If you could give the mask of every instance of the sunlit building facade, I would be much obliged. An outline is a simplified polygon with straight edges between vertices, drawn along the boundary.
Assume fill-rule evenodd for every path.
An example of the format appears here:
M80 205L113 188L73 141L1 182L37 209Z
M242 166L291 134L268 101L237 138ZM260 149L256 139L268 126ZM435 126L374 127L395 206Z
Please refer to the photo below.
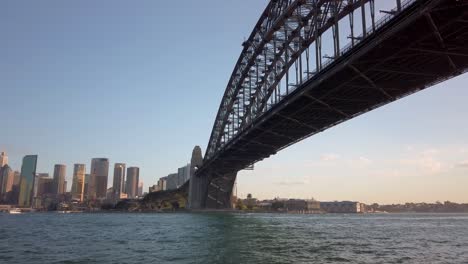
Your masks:
M66 171L66 165L60 164L56 164L54 167L54 172L53 176L56 188L56 194L63 194L67 191L64 188L65 183Z
M84 200L85 182L86 168L85 164L74 164L74 168L73 175L71 193L72 195L72 199L83 201Z
M0 168L1 168L6 165L8 164L8 157L6 153L7 152L1 152L0 155Z
M31 207L33 198L34 182L36 173L37 161L38 155L28 155L23 158L21 170L20 183L18 203L19 207Z

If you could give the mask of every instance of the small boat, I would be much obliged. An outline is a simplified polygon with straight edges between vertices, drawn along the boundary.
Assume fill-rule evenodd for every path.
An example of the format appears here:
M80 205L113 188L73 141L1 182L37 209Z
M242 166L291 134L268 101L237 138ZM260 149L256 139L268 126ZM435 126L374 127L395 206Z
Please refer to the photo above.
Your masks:
M10 214L20 214L23 212L18 208L14 208L12 209L11 209L7 212Z

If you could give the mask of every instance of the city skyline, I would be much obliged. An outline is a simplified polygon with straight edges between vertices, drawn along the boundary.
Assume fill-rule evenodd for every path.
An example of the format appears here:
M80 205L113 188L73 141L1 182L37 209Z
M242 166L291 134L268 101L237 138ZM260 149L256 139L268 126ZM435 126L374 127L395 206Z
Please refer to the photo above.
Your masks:
M108 14L103 3L89 13L89 2L50 6L30 2L37 13L26 13L21 3L8 3L1 12L0 21L12 27L5 35L9 41L0 44L8 53L0 64L1 94L7 98L2 113L8 122L8 129L0 138L0 151L8 152L12 169L20 171L22 157L29 154L39 154L37 172L52 173L53 164L67 164L66 179L70 190L74 163L82 163L91 168L91 157L107 157L110 164L124 161L141 168L140 178L150 186L188 161L193 145L200 145L204 153L218 105L233 65L241 49L242 37L248 35L267 1L232 3L207 2L205 9L188 2L189 7L181 11L193 20L174 23L174 32L164 32L165 14L176 11L176 4L143 3L147 8L133 8L122 2L116 3L114 13ZM463 121L468 110L466 103L468 77L463 75L339 125L289 148L255 165L255 171L241 171L238 177L239 194L253 193L258 198L285 197L370 201L387 202L448 200L466 203L468 195L464 186L468 186L468 126ZM218 36L195 30L209 23ZM165 38L178 41L169 44L161 41L157 31L163 31ZM45 36L36 42L27 44L37 33ZM138 14L135 21L127 20L129 11ZM196 37L198 41L185 50L184 45ZM191 17L190 8L196 9L200 16ZM106 32L106 40L99 38L101 32ZM252 6L248 11L239 7L244 5ZM210 19L215 19L220 22L213 26ZM112 177L108 177L108 186L112 186ZM48 61L50 57L57 58L55 63ZM237 20L241 12L244 20Z

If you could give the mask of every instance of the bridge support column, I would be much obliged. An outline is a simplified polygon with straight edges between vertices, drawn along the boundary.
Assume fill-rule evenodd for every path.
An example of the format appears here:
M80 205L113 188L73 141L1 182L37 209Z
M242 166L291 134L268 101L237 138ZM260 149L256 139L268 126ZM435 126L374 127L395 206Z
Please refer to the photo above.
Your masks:
M204 209L205 207L204 202L205 204L205 197L207 192L208 184L208 175L192 175L190 179L189 185L188 206L189 209Z
M212 172L199 175L194 175L191 177L189 187L188 208L197 210L198 209L228 209L232 208L232 192L234 183L236 178L237 172L221 175Z

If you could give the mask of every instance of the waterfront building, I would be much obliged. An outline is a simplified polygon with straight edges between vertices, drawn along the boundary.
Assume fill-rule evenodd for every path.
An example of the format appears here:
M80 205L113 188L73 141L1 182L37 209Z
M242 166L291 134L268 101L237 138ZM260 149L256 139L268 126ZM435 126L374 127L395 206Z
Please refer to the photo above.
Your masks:
M122 192L123 194L125 189L124 185L125 181L125 176L126 164L122 163L115 163L114 167L113 186L112 185L113 193L113 199L116 200L120 199Z
M190 163L185 166L178 169L178 175L177 184L177 188L181 186L187 182L189 179L190 181L191 165Z
M19 186L20 182L20 177L21 175L19 171L14 171L14 180L13 185Z
M158 184L154 184L154 185L149 187L149 193L156 192L160 191L159 185Z
M107 189L106 192L106 199L107 201L111 201L113 198L113 188L111 187Z
M127 170L127 179L126 190L128 197L132 199L137 197L138 192L139 174L139 168L137 167L129 167Z
M34 186L33 197L37 197L38 195L38 188L39 184L38 184L40 179L43 178L48 178L49 176L49 174L47 173L36 173L34 180Z
M7 152L1 152L0 155L0 168L1 168L6 165L8 164L8 157L6 153Z
M335 202L320 202L320 209L328 213L362 213L362 207L360 202L346 201L337 202L339 201L333 201Z
M59 195L62 194L63 194L67 191L64 189L64 185L66 173L66 165L60 164L56 164L54 167L54 173L53 175L55 188L55 193Z
M19 185L19 190L18 205L22 207L31 207L33 198L34 182L34 178L36 174L37 161L38 157L37 155L28 155L23 158L22 163L20 181Z
M99 199L101 200L106 198L107 188L108 177L109 165L109 160L106 158L93 158L91 162L91 169L90 178L88 184L88 193L89 199Z
M163 191L167 190L167 176L165 177L163 177L158 180L158 191Z
M88 190L88 186L90 181L90 176L91 178L90 174L85 174L84 183L84 192L83 196L84 200L90 199L88 198L88 192L89 194Z
M14 173L10 167L6 164L0 168L0 201L9 201L13 189L14 177Z
M284 208L286 211L293 212L318 212L320 209L320 204L319 202L314 200L294 199L290 199L285 201L284 202Z
M71 191L72 199L78 200L81 202L85 201L84 200L85 182L86 168L85 164L74 164L74 169L73 173L72 186Z
M55 183L53 178L45 177L39 177L37 183L37 192L36 197L42 197L47 195L51 195L55 194L55 187L54 183Z
M178 185L178 174L176 173L172 173L167 176L166 190L173 190L177 189Z
M143 182L139 182L138 189L138 197L142 197L143 196L143 192L144 184Z

